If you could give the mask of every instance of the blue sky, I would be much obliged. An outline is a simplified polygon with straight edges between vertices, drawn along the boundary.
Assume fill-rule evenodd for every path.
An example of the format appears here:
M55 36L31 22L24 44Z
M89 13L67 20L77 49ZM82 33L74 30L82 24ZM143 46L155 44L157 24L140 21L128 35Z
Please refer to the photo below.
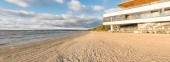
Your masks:
M101 24L102 20L103 11L108 9L115 8L117 7L117 3L121 2L121 0L1 0L0 3L0 29L74 29L91 28L95 27L100 24Z

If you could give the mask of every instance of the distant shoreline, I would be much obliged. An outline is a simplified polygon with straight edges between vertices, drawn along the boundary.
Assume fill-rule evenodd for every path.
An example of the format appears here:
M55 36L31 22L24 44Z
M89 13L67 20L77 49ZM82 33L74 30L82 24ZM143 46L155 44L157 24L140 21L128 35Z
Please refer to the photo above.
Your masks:
M0 30L1 31L89 31L87 30Z

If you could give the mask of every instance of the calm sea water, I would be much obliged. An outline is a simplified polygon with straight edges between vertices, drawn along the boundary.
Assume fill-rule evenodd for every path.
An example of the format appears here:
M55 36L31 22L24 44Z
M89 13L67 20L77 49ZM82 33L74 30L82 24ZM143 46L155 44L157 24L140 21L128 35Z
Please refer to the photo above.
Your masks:
M24 31L20 30L0 30L0 46L10 44L23 44L33 42L36 40L45 39L55 37L61 37L73 35L78 34L86 31L64 31L50 30L22 30Z

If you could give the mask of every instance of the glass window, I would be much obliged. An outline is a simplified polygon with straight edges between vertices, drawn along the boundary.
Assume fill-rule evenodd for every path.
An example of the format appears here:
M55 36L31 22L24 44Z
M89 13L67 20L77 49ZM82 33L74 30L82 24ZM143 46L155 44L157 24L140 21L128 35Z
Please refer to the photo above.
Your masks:
M155 17L160 16L159 10L152 10L151 13L151 17Z
M170 15L170 7L163 9L165 10L164 15L166 16Z

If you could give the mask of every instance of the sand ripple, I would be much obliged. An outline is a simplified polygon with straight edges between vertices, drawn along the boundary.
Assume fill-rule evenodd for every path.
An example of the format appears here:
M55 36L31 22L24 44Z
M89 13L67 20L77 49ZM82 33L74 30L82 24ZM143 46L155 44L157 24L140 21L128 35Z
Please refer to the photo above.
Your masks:
M47 40L44 42L34 43L25 45L17 46L2 48L0 50L0 62L170 62L170 35L162 34L137 34L119 33L119 34L103 32L89 32L88 34L82 35L67 37L59 39L51 39Z

